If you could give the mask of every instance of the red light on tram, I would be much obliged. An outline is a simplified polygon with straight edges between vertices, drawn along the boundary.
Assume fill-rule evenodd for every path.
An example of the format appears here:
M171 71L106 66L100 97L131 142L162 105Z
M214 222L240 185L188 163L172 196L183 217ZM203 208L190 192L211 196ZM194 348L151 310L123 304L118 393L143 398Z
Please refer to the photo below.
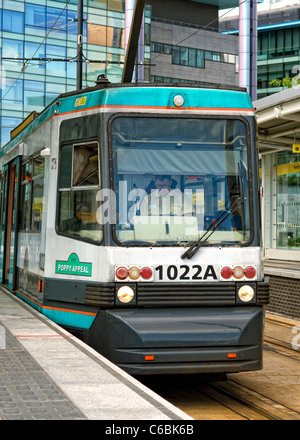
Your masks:
M147 267L145 267L141 270L141 274L142 278L147 279L151 278L152 276L152 272L151 268Z
M237 356L237 354L235 353L228 353L227 356L228 359L235 359Z
M256 274L256 269L254 267L250 266L248 266L245 270L245 276L248 278L254 278Z
M121 279L122 280L126 279L128 275L128 270L126 268L122 267L121 267L117 269L116 274L117 278Z
M221 276L226 279L228 279L232 276L233 272L233 270L229 267L226 267L222 268L221 272Z

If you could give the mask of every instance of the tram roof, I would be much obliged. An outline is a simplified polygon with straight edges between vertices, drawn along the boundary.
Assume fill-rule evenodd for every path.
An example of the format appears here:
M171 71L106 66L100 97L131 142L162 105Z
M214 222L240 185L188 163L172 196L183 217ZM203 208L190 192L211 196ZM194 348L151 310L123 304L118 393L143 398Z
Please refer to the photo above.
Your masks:
M165 83L161 84L157 83L134 83L124 84L120 83L116 84L105 82L92 87L65 93L60 95L53 101L39 114L35 113L31 114L17 127L11 132L15 135L0 151L0 157L1 157L20 143L40 126L49 120L54 116L79 112L91 109L110 107L115 108L119 107L131 109L135 108L170 109L176 107L170 99L170 92L173 98L177 93L185 96L185 105L180 109L208 109L253 110L252 104L249 96L246 92L245 88L215 84L208 85ZM137 90L142 88L144 93L142 102L141 97ZM201 102L199 102L199 92L201 92Z

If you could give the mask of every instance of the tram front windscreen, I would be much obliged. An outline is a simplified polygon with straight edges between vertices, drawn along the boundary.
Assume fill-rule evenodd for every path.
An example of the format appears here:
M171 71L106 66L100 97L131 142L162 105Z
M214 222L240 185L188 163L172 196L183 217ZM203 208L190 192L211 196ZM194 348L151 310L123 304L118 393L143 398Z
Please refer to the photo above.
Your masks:
M240 118L208 118L120 116L113 119L110 126L111 134L111 157L113 168L113 188L116 198L115 239L123 245L186 245L196 240L222 216L224 220L220 222L205 244L209 245L230 244L246 244L250 239L251 223L249 197L249 155L246 122Z

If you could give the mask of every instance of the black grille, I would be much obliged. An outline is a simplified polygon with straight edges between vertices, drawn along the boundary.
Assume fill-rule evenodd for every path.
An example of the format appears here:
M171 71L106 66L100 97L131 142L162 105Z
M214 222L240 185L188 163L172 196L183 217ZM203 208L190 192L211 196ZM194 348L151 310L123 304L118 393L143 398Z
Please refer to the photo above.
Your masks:
M235 297L235 283L227 282L225 283L187 283L183 284L161 283L157 284L143 283L137 283L137 307L175 307L208 306L231 306L236 304ZM114 307L114 297L115 283L107 283L105 284L86 284L85 299L84 303L87 305L109 308ZM266 282L257 282L257 305L267 305L269 302L269 283L267 279Z
M171 283L164 283L153 285L144 283L138 285L138 307L157 307L180 306L226 306L235 305L235 284L231 283L221 284L217 283L187 284L175 285Z
M265 305L269 304L269 279L266 279L266 281L257 283L257 305Z
M85 292L85 304L94 306L105 307L114 307L114 283L107 283L105 284L87 284Z

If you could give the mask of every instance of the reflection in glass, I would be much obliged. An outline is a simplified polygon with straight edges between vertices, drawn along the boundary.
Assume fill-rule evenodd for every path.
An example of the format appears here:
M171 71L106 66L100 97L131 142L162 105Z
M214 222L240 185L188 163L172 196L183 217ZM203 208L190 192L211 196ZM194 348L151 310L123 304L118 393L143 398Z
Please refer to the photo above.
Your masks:
M246 243L250 238L250 226L249 203L247 176L248 170L246 126L241 120L207 119L197 119L126 117L118 117L111 122L114 174L114 190L116 194L116 207L117 213L116 236L119 241L128 244L150 243L154 244L167 243L186 244L196 239L237 199L245 197L246 201L236 204L236 210L228 216L211 237L207 244L228 243Z

